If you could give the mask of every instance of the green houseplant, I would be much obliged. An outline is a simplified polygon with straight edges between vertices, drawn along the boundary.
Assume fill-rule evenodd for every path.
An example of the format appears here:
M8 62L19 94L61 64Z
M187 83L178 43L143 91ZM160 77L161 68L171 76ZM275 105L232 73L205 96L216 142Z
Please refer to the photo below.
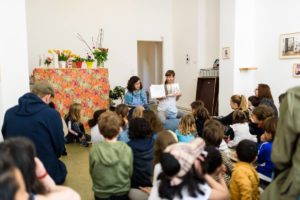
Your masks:
M112 105L113 104L113 100L116 100L121 99L121 102L123 102L125 93L125 88L121 86L116 86L114 89L109 91L110 104Z
M97 66L99 67L103 67L104 66L104 62L107 60L108 54L108 48L94 48L92 52L97 62Z

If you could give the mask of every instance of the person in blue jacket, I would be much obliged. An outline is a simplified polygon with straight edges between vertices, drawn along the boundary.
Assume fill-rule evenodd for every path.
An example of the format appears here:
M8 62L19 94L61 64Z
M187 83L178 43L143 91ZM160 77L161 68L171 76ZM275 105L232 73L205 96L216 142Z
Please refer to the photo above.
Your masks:
M128 119L131 119L134 109L138 106L142 106L146 109L150 108L149 107L148 103L148 99L145 91L143 88L142 82L138 76L133 76L128 80L127 87L127 91L125 95L124 102L130 108L128 115Z
M67 170L65 164L59 160L60 157L64 151L64 135L61 117L57 111L47 105L51 102L51 98L54 97L54 91L51 85L45 81L40 82L36 82L33 87L31 92L25 94L21 97L19 99L18 105L11 108L6 111L2 128L2 132L4 139L13 137L22 136L29 138L35 145L38 157L43 163L49 175L52 177L56 184L62 184L65 180L67 174Z

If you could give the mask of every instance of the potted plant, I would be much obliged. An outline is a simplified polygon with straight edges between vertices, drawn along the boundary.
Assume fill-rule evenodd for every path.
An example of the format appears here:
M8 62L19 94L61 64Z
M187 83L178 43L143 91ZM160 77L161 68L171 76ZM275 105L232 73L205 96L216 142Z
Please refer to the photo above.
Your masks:
M116 86L114 89L109 91L110 105L112 106L114 105L113 100L116 100L121 99L121 103L123 102L125 93L125 88L121 86Z
M86 59L85 60L86 64L88 69L91 69L93 66L94 59L88 54Z
M66 63L69 58L72 57L72 51L70 50L62 50L62 51L54 49L53 52L57 54L58 55L58 59L60 67L64 68L66 67Z
M77 55L75 55L75 59L74 57L73 61L75 64L77 68L81 68L82 67L82 63L83 63L85 59Z
M93 52L92 52L97 62L97 67L104 67L104 63L107 59L108 55L108 48L94 48Z

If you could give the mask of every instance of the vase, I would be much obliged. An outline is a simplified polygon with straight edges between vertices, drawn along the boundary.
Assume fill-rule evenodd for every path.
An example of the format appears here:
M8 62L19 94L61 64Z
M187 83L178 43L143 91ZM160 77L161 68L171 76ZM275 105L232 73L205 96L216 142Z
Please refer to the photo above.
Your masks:
M93 62L86 62L86 65L88 69L94 68L93 67Z
M62 68L66 68L66 61L59 61L59 67Z
M97 60L97 67L99 68L100 67L104 67L104 62L102 60L98 59Z
M76 66L76 68L81 68L82 67L82 63L84 62L80 61L77 61L79 62L75 62Z

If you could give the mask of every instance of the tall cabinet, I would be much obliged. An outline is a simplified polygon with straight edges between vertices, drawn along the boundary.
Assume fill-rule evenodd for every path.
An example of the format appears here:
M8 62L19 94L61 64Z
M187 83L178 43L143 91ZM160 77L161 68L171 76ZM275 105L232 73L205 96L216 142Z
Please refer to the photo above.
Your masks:
M209 112L211 116L217 116L218 114L218 104L219 84L219 80L218 73L208 73L204 75L199 74L201 75L200 76L197 81L196 100L200 100L204 102L205 106Z

